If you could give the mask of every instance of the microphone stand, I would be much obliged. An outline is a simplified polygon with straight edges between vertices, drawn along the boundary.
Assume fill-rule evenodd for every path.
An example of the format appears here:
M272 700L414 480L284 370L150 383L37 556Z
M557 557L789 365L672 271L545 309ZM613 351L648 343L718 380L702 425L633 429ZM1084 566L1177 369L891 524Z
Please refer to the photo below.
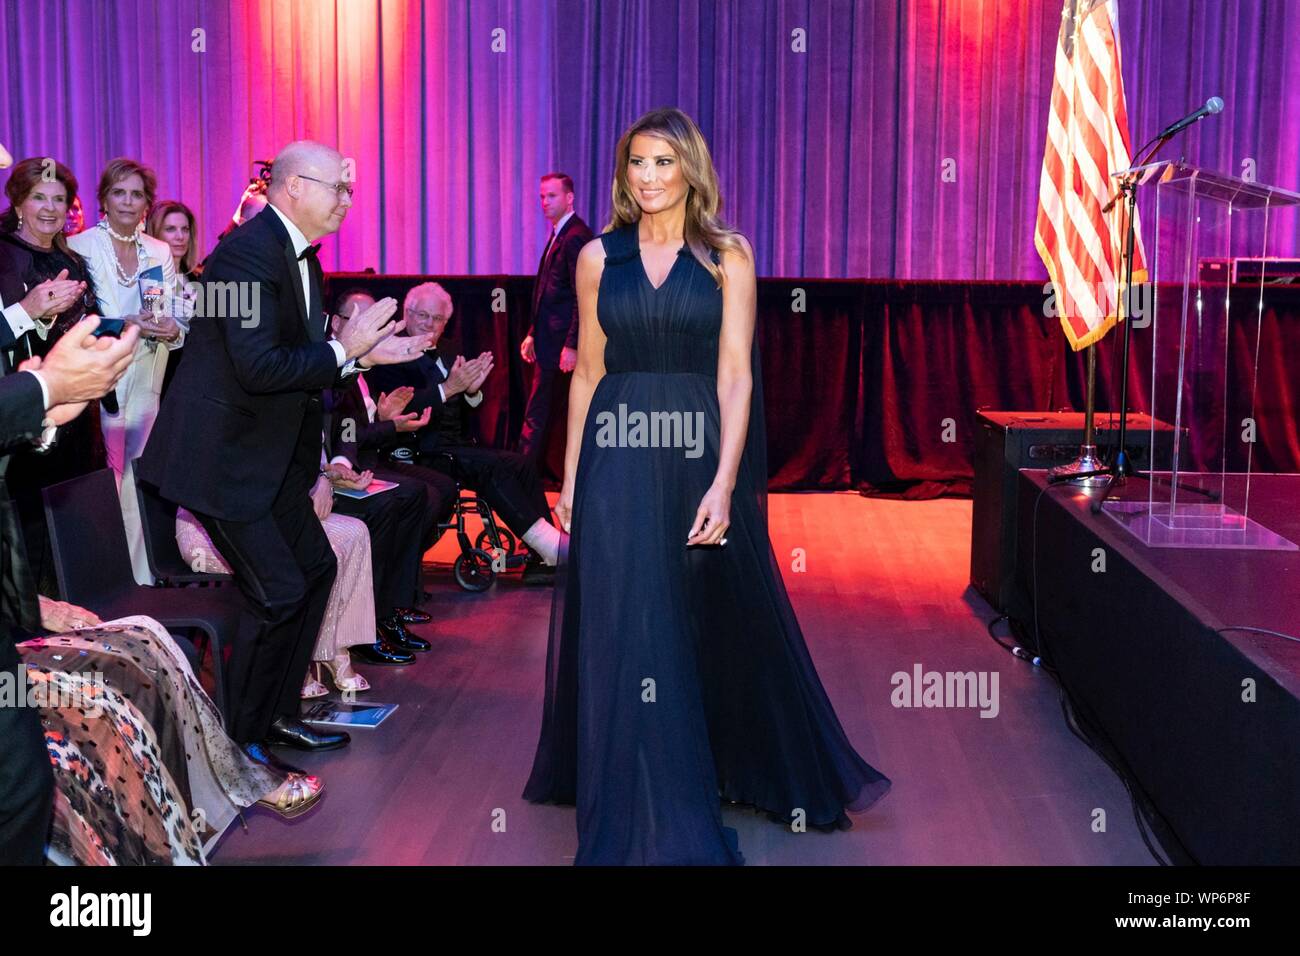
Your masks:
M1117 191L1102 212L1109 212L1122 198L1127 212L1127 218L1124 254L1124 287L1119 299L1119 320L1123 325L1120 368L1119 423L1113 460L1108 468L1049 476L1049 484L1084 479L1105 478L1105 487L1101 495L1092 500L1091 511L1098 514L1115 488L1130 477L1168 481L1140 472L1132 462L1127 450L1128 386L1132 323L1129 305L1131 301L1134 251L1136 239L1136 225L1138 176L1131 174L1120 181ZM1163 132L1137 152L1139 159L1131 165L1135 168L1148 164L1175 133ZM1217 493L1192 485L1183 485L1190 490L1217 500Z

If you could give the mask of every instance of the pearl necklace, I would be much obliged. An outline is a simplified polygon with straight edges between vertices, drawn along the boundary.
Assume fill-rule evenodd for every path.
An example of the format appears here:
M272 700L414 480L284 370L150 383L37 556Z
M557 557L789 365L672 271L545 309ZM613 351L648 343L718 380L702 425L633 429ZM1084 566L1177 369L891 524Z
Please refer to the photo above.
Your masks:
M132 234L125 236L118 235L108 224L108 220L105 219L101 221L106 230L112 238L121 242L132 242L136 241L142 224L138 224Z
M137 283L145 254L143 243L141 239L142 223L138 225L134 233L130 236L118 236L109 225L107 218L103 218L98 224L111 238L123 242L134 242L136 246L137 260L136 270L134 274L128 275L123 268L115 246L111 250L118 283L124 287L128 288Z

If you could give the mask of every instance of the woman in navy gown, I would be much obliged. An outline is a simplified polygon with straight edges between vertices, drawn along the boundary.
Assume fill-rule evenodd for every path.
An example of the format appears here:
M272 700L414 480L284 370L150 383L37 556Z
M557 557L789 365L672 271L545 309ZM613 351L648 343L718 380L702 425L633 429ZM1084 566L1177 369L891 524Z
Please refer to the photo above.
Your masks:
M859 757L848 740L816 675L767 535L766 450L760 367L755 341L755 271L749 243L720 222L717 180L708 147L693 120L677 109L647 112L620 139L616 153L612 224L580 254L577 272L580 313L578 359L571 388L564 485L555 511L569 533L552 605L543 726L525 799L577 806L578 864L742 864L735 831L722 823L721 802L752 805L777 819L829 830L850 826L845 810L863 810L884 795L891 782Z

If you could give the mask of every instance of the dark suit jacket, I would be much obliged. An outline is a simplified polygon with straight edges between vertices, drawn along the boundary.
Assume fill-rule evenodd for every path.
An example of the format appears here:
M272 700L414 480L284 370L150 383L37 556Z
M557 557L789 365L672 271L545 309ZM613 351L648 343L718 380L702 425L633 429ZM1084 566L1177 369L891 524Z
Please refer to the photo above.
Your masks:
M593 232L575 212L566 222L556 238L547 263L546 252L539 262L532 303L532 325L529 332L533 337L537 361L546 367L557 368L563 347L576 348L578 339L578 302L576 286L576 267L579 254L584 245L593 239Z
M249 522L268 514L293 460L312 477L318 472L323 422L320 392L341 380L335 352L326 340L324 311L318 307L310 319L291 239L274 209L269 207L228 235L209 258L203 275L206 304L223 299L221 288L226 283L252 283L259 312L256 321L236 315L195 316L186 343L187 355L166 395L140 463L139 475L157 486L164 497L199 513L231 521ZM321 277L318 263L310 267L318 301ZM285 493L306 493L308 489L285 489Z
M431 408L430 423L417 432L396 435L395 446L409 448L414 453L427 459L441 447L471 444L468 415L471 410L462 393L455 394L447 403L442 400L438 387L447 378L439 370L433 352L426 352L419 358L406 364L378 366L365 372L367 384L376 402L381 392L390 392L401 386L412 386L416 391L406 410L421 414L425 408ZM449 370L455 358L442 356L443 365Z
M6 487L0 478L0 666L10 668L15 659L11 641L15 628L39 633L40 621L36 587L28 568L20 520L10 501ZM44 412L41 387L35 376L23 372L0 376L0 457L0 476L8 466L8 452L29 446L32 441L39 438Z
M323 393L326 422L326 447L329 458L340 455L347 458L357 470L373 468L381 463L381 456L400 444L400 435L391 421L369 421L357 376L349 376L345 381ZM366 381L369 388L374 370L368 370ZM371 396L376 403L380 395L376 390Z
M27 373L17 373L0 376L0 453L6 453L18 446L24 446L39 439L44 412L41 387L35 376Z

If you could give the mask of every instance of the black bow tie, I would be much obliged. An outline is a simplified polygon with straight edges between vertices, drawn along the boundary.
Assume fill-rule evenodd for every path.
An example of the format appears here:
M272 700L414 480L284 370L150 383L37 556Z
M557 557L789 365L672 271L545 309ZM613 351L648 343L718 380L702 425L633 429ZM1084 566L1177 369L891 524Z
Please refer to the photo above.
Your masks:
M309 257L315 259L320 248L320 244L316 244L307 246L298 256L298 260L301 261Z

